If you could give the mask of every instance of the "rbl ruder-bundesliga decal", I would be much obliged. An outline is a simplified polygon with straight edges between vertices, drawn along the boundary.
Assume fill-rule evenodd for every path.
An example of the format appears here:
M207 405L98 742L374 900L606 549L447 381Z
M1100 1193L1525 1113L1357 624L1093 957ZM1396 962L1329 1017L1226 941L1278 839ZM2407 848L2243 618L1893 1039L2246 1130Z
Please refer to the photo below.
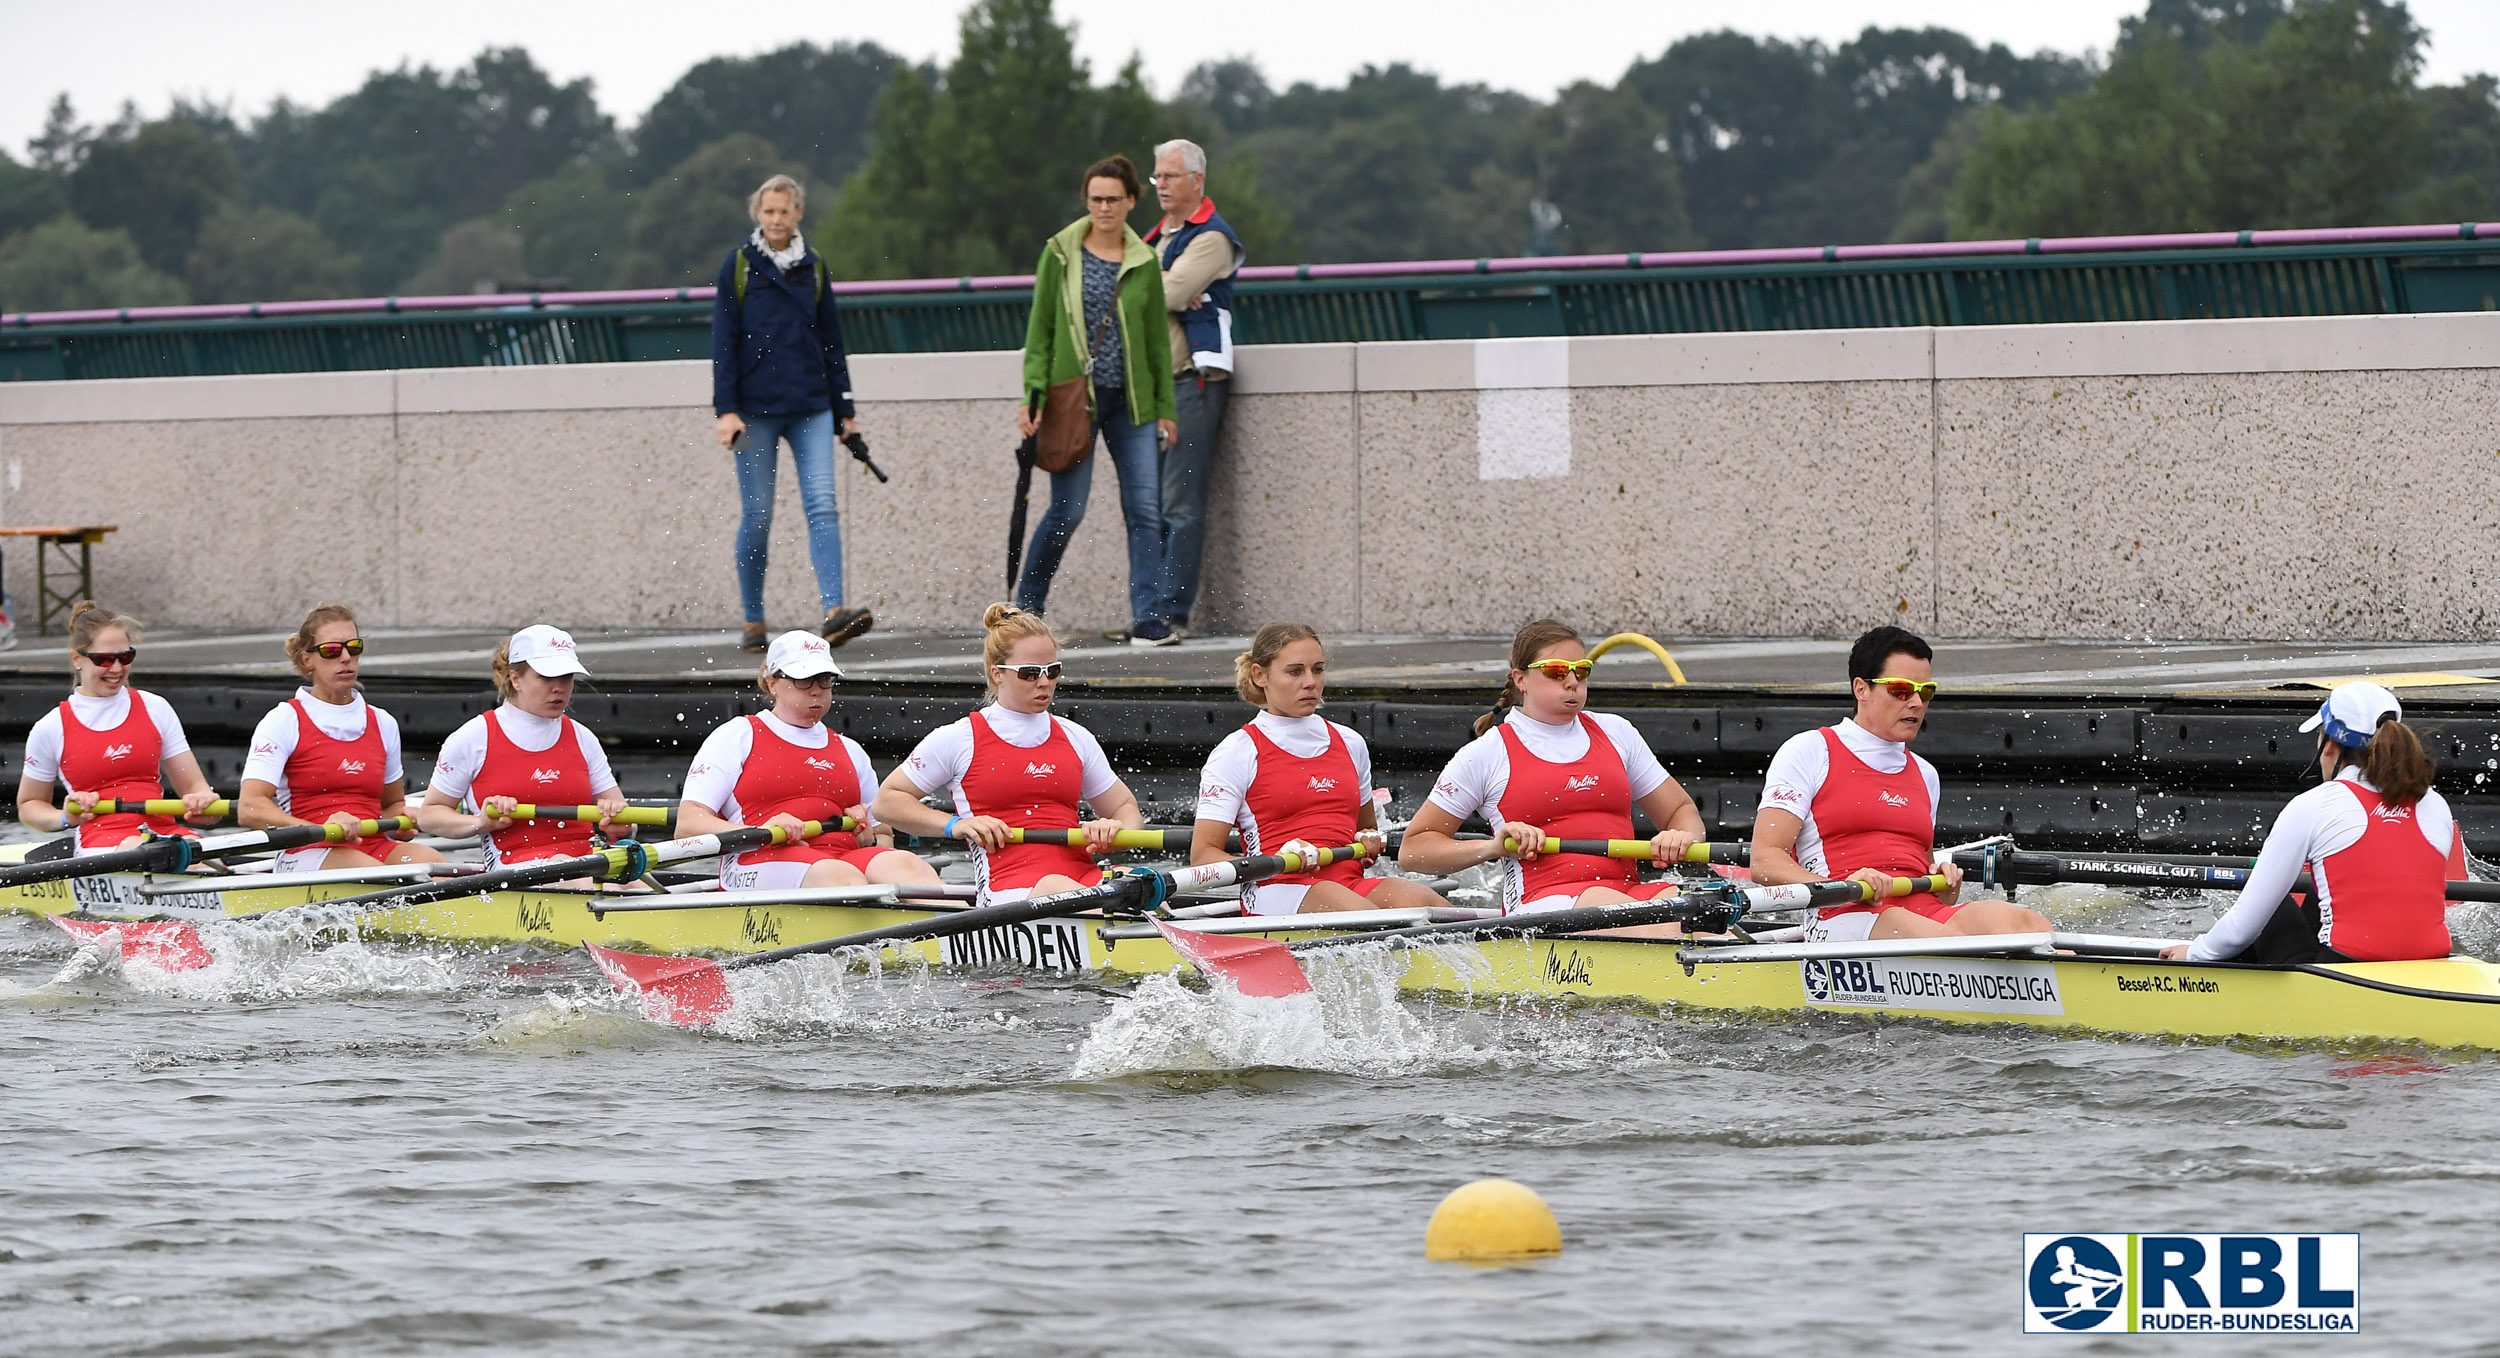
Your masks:
M2078 1234L2026 1234L2023 1239L2023 1328L2026 1333L2187 1332L2352 1332L2358 1329L2359 1236L2353 1233L2137 1234Z

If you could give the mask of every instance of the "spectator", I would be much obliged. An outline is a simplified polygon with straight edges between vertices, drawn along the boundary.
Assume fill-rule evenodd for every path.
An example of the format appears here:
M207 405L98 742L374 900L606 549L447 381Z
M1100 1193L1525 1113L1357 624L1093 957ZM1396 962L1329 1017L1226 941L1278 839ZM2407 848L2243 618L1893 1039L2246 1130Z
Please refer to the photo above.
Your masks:
M1189 140L1171 140L1157 147L1153 182L1164 217L1143 239L1157 251L1163 271L1175 386L1177 435L1160 457L1164 595L1156 614L1176 637L1184 635L1197 593L1204 546L1207 482L1226 406L1233 366L1232 309L1233 277L1246 261L1246 250L1205 192L1206 158L1203 149Z
M836 647L872 628L869 610L844 606L843 564L835 497L835 438L857 429L843 337L827 267L798 230L805 206L805 189L789 176L775 174L748 199L756 230L725 260L717 284L713 323L713 377L717 440L734 455L742 506L735 551L744 615L742 650L762 652L767 638L763 596L779 444L786 439L797 471L822 608L821 636Z
M1132 645L1162 645L1177 640L1160 619L1162 543L1158 456L1176 435L1170 354L1163 340L1166 310L1162 274L1153 253L1126 223L1142 191L1135 167L1125 156L1115 155L1088 168L1083 178L1086 214L1047 241L1038 263L1024 355L1024 401L1018 408L1018 431L1029 438L1041 422L1035 407L1053 383L1085 378L1089 415L1115 467L1127 536ZM1016 606L1043 615L1051 580L1085 511L1092 473L1091 456L1066 470L1051 473L1050 504L1034 533L1016 589Z

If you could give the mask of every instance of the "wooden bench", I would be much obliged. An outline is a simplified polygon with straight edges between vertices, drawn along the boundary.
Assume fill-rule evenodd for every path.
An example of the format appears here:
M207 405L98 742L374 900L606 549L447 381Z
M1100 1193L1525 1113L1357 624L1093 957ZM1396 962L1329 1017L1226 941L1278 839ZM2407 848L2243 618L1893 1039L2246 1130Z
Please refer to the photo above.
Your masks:
M117 529L117 525L83 526L54 526L0 527L0 537L34 537L38 575L37 615L38 635L47 635L54 617L65 615L79 600L93 597L91 548ZM56 591L49 585L51 556L56 553L65 572L72 564L70 550L74 545L77 550L74 562L78 588L74 592Z

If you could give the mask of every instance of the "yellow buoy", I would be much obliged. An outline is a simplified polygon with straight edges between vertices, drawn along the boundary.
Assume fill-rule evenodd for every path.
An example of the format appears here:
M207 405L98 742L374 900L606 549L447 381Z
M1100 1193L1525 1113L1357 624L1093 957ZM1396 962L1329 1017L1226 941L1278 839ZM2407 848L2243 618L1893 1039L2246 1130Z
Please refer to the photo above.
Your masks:
M1522 1184L1504 1179L1483 1179L1466 1184L1448 1194L1437 1207L1427 1227L1425 1246L1428 1260L1500 1263L1556 1256L1562 1251L1562 1236L1555 1216L1537 1193Z

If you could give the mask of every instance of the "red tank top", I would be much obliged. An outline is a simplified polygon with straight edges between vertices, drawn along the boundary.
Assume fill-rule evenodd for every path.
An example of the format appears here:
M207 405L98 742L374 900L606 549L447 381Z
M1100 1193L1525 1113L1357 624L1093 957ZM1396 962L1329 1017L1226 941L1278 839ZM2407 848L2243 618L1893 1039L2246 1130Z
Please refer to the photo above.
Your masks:
M2359 961L2398 961L2447 957L2453 948L2445 920L2448 855L2427 842L2414 817L2414 804L2389 804L2376 793L2347 781L2342 783L2364 811L2366 828L2360 840L2311 864L2323 915L2323 941L2337 952Z
M1534 756L1506 721L1499 728L1508 755L1508 775L1497 813L1502 819L1537 824L1555 838L1620 839L1632 837L1631 802L1627 768L1609 736L1584 712L1578 720L1588 739L1587 752L1569 764L1550 763ZM1576 894L1594 884L1637 882L1638 872L1634 862L1583 855L1545 855L1525 864L1505 858L1506 876L1518 880L1514 905L1557 894Z
M1032 829L1073 829L1080 823L1078 806L1082 785L1081 759L1058 718L1050 718L1050 734L1038 747L1016 746L995 733L980 712L969 717L974 753L960 783L961 797L972 813L997 818L1012 827ZM1087 882L1097 875L1091 855L1072 846L1024 844L978 855L984 890L1027 889L1046 875L1060 874Z
M1257 750L1255 773L1244 795L1240 826L1246 851L1255 855L1299 838L1324 849L1354 843L1361 804L1359 779L1349 746L1331 723L1327 748L1309 759L1293 755L1264 734L1254 722L1243 727ZM1363 871L1360 860L1345 860L1314 872L1275 875L1263 881L1277 885L1359 881Z
M121 723L110 730L96 731L81 724L67 699L59 705L62 745L58 782L82 794L121 801L143 801L164 796L160 776L162 740L139 689L124 687L129 706ZM184 832L171 817L146 817L137 813L115 812L78 826L77 843L81 849L109 848L144 830L163 835Z
M481 805L492 796L509 796L526 803L569 807L590 804L595 791L574 723L563 717L557 742L542 752L520 748L502 730L497 711L485 714L486 752L470 787L471 805ZM581 822L533 820L507 823L488 837L484 856L489 866L515 864L549 858L582 856L594 851L590 826Z
M761 715L750 715L751 745L733 790L743 823L759 826L777 814L789 813L803 820L834 821L865 801L850 754L841 739L828 730L827 744L820 750L799 746L780 736ZM792 861L815 863L861 847L857 834L835 831L809 841L746 851L736 856L738 864Z
M1921 876L1933 871L1934 819L1926 782L1916 757L1908 758L1900 772L1880 773L1849 750L1834 728L1820 730L1827 749L1828 771L1809 808L1821 841L1826 874L1837 880L1868 867L1895 876ZM1931 893L1821 909L1821 918L1863 910L1879 911L1893 906L1942 905Z
M346 741L329 736L314 722L300 698L287 700L296 711L298 730L297 742L285 765L290 815L318 825L340 811L351 812L360 819L378 819L382 792L386 785L386 753L380 732L380 711L368 702L366 726L358 737Z

